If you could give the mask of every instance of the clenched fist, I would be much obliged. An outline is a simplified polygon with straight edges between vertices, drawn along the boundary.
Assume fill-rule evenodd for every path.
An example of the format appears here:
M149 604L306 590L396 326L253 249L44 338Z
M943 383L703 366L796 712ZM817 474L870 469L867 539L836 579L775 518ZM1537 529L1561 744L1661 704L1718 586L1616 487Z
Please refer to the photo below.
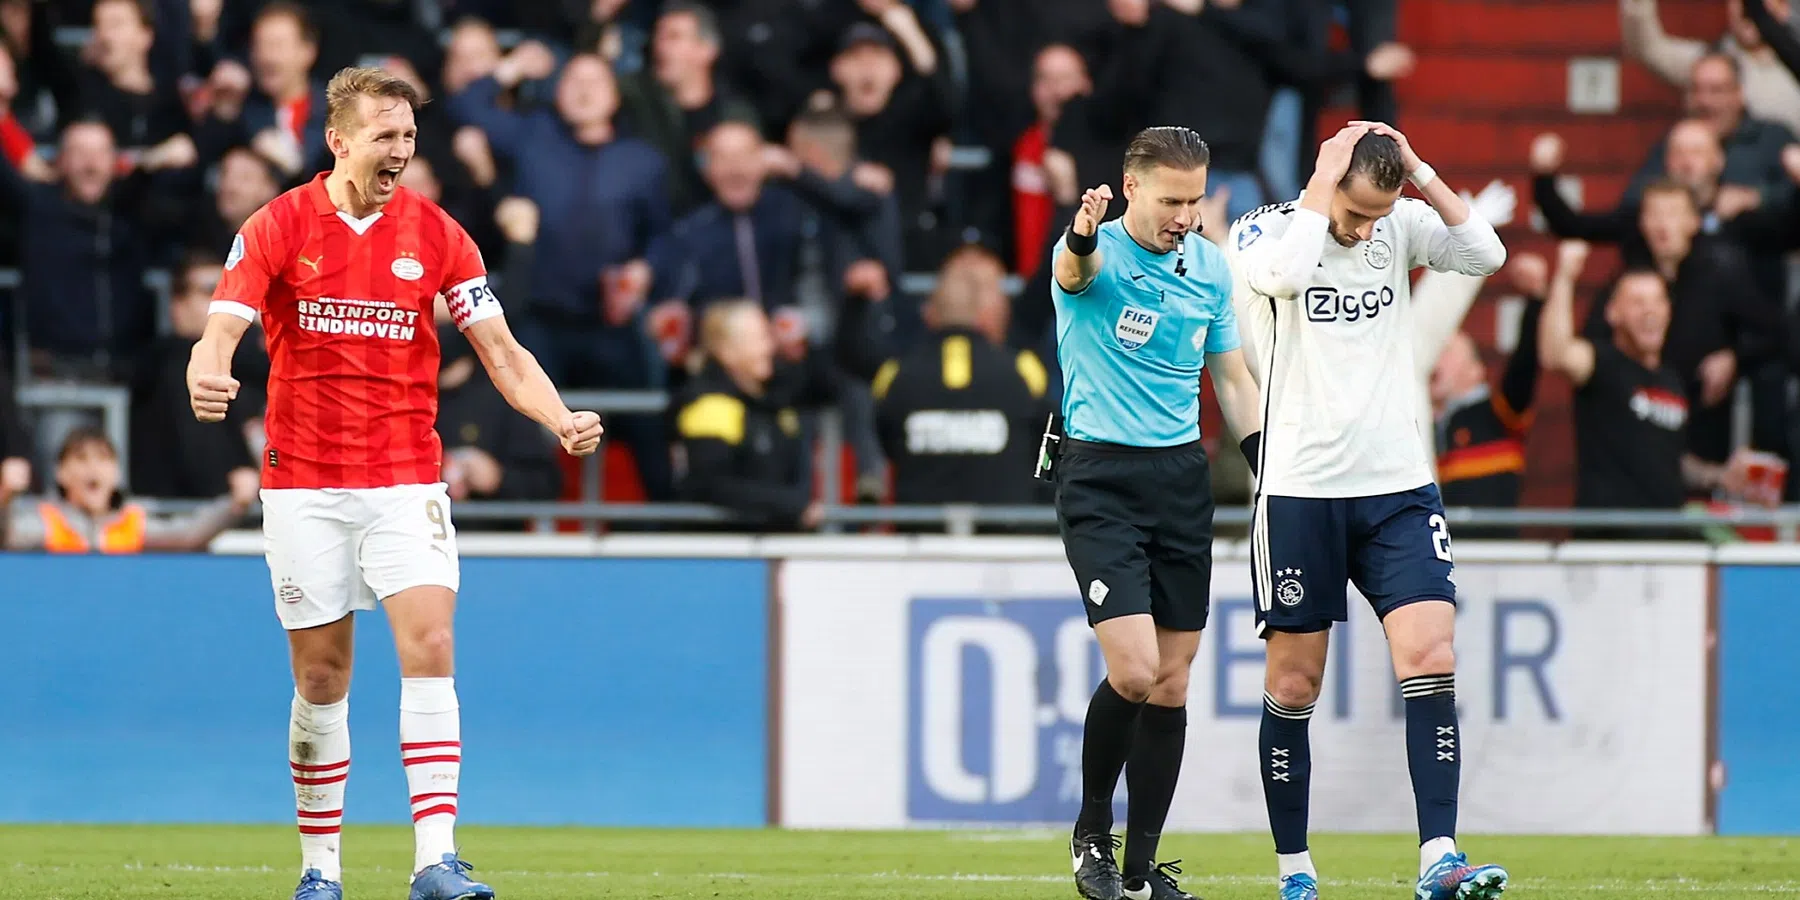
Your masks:
M236 399L240 385L238 381L228 375L212 374L190 374L188 381L191 406L197 419L202 422L219 422L225 418L230 401Z
M590 411L575 411L565 416L558 429L558 436L564 450L572 456L589 456L597 450L603 431L599 415Z

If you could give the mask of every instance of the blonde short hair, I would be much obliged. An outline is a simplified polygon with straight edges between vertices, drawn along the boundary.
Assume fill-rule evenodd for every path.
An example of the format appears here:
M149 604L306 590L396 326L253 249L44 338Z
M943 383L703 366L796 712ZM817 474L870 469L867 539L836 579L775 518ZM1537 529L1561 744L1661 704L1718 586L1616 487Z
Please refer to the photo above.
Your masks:
M377 98L403 100L416 111L422 102L418 91L410 82L381 68L369 67L348 67L339 71L329 82L327 88L327 112L326 127L346 132L356 123L358 98L368 96Z

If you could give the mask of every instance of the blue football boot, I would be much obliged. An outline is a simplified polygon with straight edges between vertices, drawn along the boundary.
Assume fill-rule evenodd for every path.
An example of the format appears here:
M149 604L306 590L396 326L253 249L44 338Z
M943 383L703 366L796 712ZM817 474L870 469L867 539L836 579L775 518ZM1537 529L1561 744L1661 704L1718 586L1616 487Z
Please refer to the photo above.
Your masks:
M427 867L414 875L411 884L410 900L493 900L495 893L491 887L473 880L466 874L474 868L453 853L445 853L441 862Z
M318 869L308 869L304 873L293 895L293 900L342 900L343 894L341 883L324 879Z
M1416 890L1416 900L1495 900L1500 897L1507 883L1508 874L1502 867L1495 865L1470 866L1464 853L1446 854L1419 878Z
M1319 894L1316 880L1310 875L1303 873L1298 873L1293 875L1283 877L1280 882L1279 900L1318 900Z

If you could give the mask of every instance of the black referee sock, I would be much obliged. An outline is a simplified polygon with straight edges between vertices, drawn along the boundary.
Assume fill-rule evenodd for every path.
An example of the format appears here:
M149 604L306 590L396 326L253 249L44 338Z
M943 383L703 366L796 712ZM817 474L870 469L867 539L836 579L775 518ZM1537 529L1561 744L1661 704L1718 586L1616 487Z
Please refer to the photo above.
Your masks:
M1314 709L1312 704L1299 708L1284 707L1265 693L1259 736L1259 752L1266 805L1276 852L1285 855L1308 851L1308 825L1310 770L1309 722Z
M1143 703L1127 700L1116 692L1109 681L1103 680L1091 699L1084 725L1082 758L1083 780L1083 801L1075 829L1076 835L1082 837L1110 833L1113 823L1113 795L1135 737L1136 725Z
M1148 876L1178 781L1185 745L1187 714L1185 708L1144 704L1138 719L1136 735L1125 770L1128 793L1127 831L1122 873L1127 878L1143 878Z
M1421 843L1440 837L1454 837L1457 818L1461 750L1454 694L1454 675L1418 675L1401 681L1405 710L1407 751L1415 799Z

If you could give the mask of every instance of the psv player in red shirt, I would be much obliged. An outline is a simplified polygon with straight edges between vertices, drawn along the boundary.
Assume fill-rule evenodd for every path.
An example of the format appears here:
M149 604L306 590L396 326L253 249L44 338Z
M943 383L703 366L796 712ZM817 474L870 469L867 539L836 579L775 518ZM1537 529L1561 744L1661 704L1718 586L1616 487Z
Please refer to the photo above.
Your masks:
M328 85L327 143L335 158L333 170L277 198L251 216L232 243L204 333L193 349L187 377L193 408L201 421L220 421L240 387L228 371L235 348L254 319L262 318L272 361L266 415L267 448L262 466L264 527L278 617L288 633L296 690L291 709L290 754L304 864L295 900L340 900L339 832L350 757L347 717L354 611L385 607L395 637L402 674L400 733L416 833L411 900L492 898L492 889L471 879L454 843L461 749L459 707L453 683L453 613L459 580L458 557L435 422L440 353L432 313L439 293L509 404L554 432L571 455L593 454L603 432L596 413L570 411L536 361L510 334L480 256L466 232L439 207L396 183L415 151L417 94L408 83L379 69L355 68L340 71Z

